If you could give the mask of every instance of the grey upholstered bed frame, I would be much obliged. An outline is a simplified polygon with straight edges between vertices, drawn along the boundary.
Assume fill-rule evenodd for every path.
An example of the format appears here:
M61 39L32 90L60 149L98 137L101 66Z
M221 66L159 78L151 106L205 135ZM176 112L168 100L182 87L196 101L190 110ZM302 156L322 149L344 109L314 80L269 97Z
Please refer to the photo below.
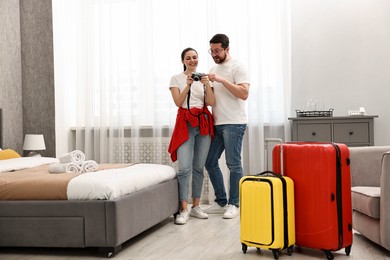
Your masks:
M97 247L109 256L121 249L121 244L153 226L172 215L177 214L179 207L177 178L169 181L147 188L112 201L101 200L89 201L0 201L0 246L13 247Z
M121 244L153 226L172 215L176 215L179 209L178 188L177 178L151 187L150 187L111 201L106 200L70 201L55 200L39 201L0 201L0 247L68 247L72 248L96 247L109 256L121 249ZM0 127L0 141L2 136Z

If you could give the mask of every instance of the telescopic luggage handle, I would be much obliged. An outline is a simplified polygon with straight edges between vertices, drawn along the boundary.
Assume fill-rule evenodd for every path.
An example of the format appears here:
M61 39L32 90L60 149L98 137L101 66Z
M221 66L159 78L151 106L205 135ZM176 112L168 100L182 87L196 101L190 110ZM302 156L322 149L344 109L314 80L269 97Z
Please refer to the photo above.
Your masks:
M268 171L268 143L271 142L275 142L280 144L280 164L281 174L283 177L283 140L279 138L265 138L264 141L264 145L265 151L264 155L265 171Z

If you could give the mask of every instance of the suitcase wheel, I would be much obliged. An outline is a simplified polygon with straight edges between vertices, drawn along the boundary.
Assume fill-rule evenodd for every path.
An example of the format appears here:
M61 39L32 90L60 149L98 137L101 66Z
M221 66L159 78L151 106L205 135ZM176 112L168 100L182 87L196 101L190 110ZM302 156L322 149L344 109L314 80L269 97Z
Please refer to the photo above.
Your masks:
M353 245L350 245L346 247L345 250L346 255L349 256L351 251L351 246Z
M244 254L246 253L247 249L247 245L243 243L242 244L242 250Z
M328 250L324 250L325 256L326 254L327 259L331 260L335 258L334 257L332 253L330 253L332 252Z
M279 253L277 249L272 249L272 254L273 252L274 259L279 259Z
M294 249L294 245L291 246L287 248L287 253L288 255L292 255L293 249Z

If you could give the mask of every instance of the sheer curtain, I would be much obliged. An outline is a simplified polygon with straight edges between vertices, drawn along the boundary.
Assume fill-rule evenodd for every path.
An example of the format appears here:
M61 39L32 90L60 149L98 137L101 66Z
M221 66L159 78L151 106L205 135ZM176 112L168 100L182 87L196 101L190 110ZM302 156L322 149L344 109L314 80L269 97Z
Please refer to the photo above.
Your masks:
M226 33L230 39L230 55L240 61L248 68L251 78L250 95L247 104L249 122L243 149L244 170L247 174L263 170L263 138L267 136L286 138L289 129L285 127L290 107L290 10L289 1L283 0L137 0L53 0L53 16L56 110L56 130L57 156L76 148L85 151L87 158L102 162L138 162L140 154L137 139L148 137L152 140L148 147L152 163L168 163L161 158L167 155L166 147L162 145L171 134L177 110L173 102L168 88L170 77L182 71L180 52L187 47L193 47L199 52L199 72L207 72L214 64L208 52L210 38L217 33ZM133 143L129 152L126 142L131 139Z

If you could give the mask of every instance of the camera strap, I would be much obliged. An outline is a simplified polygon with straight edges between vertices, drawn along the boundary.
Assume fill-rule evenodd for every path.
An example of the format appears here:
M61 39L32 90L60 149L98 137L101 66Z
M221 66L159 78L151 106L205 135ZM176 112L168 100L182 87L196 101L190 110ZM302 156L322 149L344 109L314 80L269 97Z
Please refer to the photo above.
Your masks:
M206 106L205 97L206 93L205 92L205 85L203 85L204 94L203 99L204 105L202 111L202 113L200 113L197 115L195 115L191 112L190 107L190 103L191 91L191 87L189 90L187 94L187 108L190 114L193 116L198 118L199 121L200 119L200 117L203 113L204 115L204 110Z

